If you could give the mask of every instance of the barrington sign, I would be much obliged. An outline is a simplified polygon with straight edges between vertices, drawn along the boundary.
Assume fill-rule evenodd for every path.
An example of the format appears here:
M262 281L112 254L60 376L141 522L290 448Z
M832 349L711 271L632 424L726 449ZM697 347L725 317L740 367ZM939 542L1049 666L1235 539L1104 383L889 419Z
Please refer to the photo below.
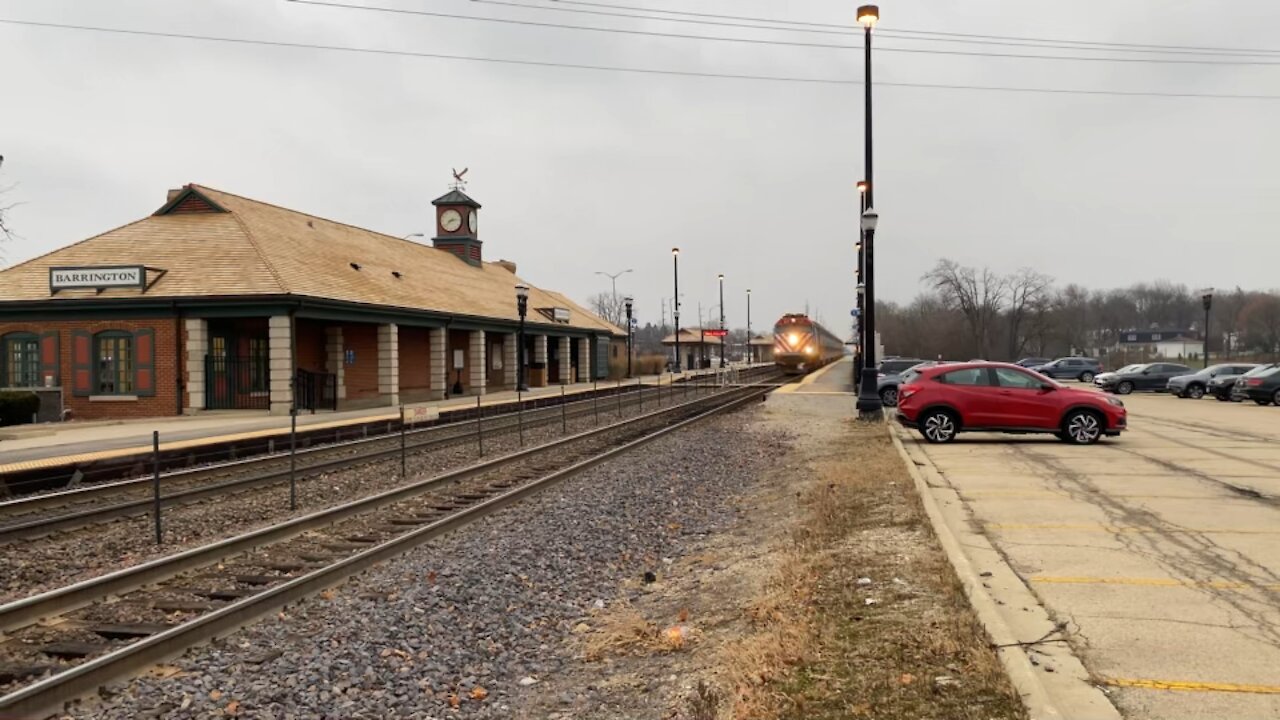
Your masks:
M93 288L91 289L119 288L123 287L144 288L146 280L145 266L99 266L97 267L60 267L50 268L50 292L55 293L61 290Z

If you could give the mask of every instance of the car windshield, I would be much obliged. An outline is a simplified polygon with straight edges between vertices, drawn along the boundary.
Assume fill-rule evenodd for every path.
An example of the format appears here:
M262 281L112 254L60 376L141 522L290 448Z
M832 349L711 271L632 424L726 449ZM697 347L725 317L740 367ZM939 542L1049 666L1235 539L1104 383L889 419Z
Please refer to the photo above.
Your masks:
M1133 372L1143 367L1143 364L1132 364L1123 367L1116 371L1118 373L1124 373Z
M1272 366L1261 371L1254 377L1269 377L1278 373L1280 373L1280 366Z
M1280 364L1274 364L1265 365L1257 367L1244 374L1244 377L1255 377L1267 375L1272 371L1280 368Z

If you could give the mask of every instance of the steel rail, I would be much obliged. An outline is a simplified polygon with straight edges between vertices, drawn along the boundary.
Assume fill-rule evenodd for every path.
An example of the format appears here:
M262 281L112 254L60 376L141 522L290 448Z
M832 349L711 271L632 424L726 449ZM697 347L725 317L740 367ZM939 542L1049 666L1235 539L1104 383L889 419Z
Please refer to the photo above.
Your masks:
M151 497L0 525L0 544L114 519L144 515L152 511L155 502ZM243 491L287 480L290 474L288 468L182 490L163 496L160 501L163 508L235 491ZM395 458L402 452L398 446L385 449L341 457L300 467L293 471L296 477L304 478ZM415 454L471 442L477 434L467 428L478 420L468 420L414 431L418 433L435 433L447 430L459 430L456 434L427 439L409 446L405 450ZM153 482L150 477L79 490L103 495L143 488ZM386 435L311 448L310 452L331 452L370 442L387 442L395 438ZM494 418L487 432L507 435L518 428L521 423L506 413ZM533 427L550 424L560 418L560 406L530 411L540 416L523 422ZM288 457L286 453L237 461L241 469L258 464L264 465ZM583 404L569 411L575 417L591 414L596 407ZM225 464L212 468L193 469L198 473L223 473L230 467ZM0 504L0 510L22 501L18 500ZM178 472L161 478L173 480ZM585 399L573 404L593 402ZM47 496L36 496L33 500L41 500ZM635 404L636 400L628 399L628 405ZM178 471L189 475L194 471Z
M198 644L233 631L263 615L332 586L365 569L516 502L555 483L595 467L611 459L716 414L742 405L769 391L773 386L753 383L573 436L577 440L712 400L725 400L719 405L592 456L380 544L226 606L35 683L0 698L0 711L27 716L58 712L66 702L95 691L101 685L177 655ZM486 463L491 469L538 451L544 451L566 443L564 439Z
M33 624L43 618L64 613L109 595L118 594L169 578L182 572L215 563L220 559L270 543L278 542L310 530L414 496L446 483L462 481L502 467L556 450L571 443L597 436L699 404L723 398L728 390L558 439L530 448L445 473L225 539L0 605L0 633Z

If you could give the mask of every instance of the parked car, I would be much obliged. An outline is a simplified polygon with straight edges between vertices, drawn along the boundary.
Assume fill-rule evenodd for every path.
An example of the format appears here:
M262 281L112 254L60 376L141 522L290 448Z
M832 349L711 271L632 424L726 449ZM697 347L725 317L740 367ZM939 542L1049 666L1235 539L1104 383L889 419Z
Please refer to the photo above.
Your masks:
M1260 405L1275 405L1280 406L1280 364L1274 363L1267 365L1261 366L1237 379L1237 390L1244 399L1250 399Z
M1095 386L1101 387L1108 382L1111 377L1121 373L1131 372L1144 366L1144 362L1125 366L1115 371L1102 372L1095 376L1094 381Z
M1097 359L1078 357L1063 357L1033 368L1036 372L1053 379L1073 379L1088 383L1093 382L1096 376L1103 371L1102 363Z
M1103 436L1115 436L1127 428L1127 414L1122 400L1086 390L1070 388L1013 364L984 362L946 365L915 369L908 373L899 389L898 421L905 426L917 429L929 443L949 443L960 432L989 431L1011 433L1048 433L1072 444L1093 444Z
M1169 392L1180 398L1199 399L1209 392L1209 383L1220 377L1230 378L1230 382L1234 384L1234 379L1244 374L1258 365L1254 364L1217 364L1187 375L1175 376L1168 381L1166 387ZM1226 389L1227 399L1229 399L1230 385L1219 384Z
M897 402L898 380L901 373L914 366L926 362L920 359L904 358L893 358L882 361L877 370L877 391L880 396L882 404L886 407L895 407Z
M898 373L880 376L877 381L877 391L881 398L882 405L886 407L896 407L898 399L899 387L904 381L914 373L923 368L944 364L953 364L954 361L922 361Z
M1105 391L1125 395L1136 391L1163 391L1172 377L1191 373L1191 368L1181 364L1159 362L1139 365L1128 369L1128 372L1112 374L1100 383L1095 384Z
M1028 357L1017 360L1015 364L1022 367L1033 369L1037 367L1051 363L1054 359L1050 358L1032 357Z

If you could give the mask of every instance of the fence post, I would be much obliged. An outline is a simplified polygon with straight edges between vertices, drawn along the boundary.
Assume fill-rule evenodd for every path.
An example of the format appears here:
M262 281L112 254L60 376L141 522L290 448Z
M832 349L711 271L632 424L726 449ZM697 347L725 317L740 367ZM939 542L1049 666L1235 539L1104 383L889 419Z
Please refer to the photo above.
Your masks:
M595 424L599 427L599 405L598 384L598 380L593 380L593 406L595 418Z
M638 402L638 414L643 414L643 385L642 378L637 378Z
M405 409L403 403L400 406L400 448L401 470L401 481L407 480L406 438L406 428Z
M482 420L482 414L481 397L477 396L476 404L477 412L476 424L477 426L477 435L479 452L480 456L484 456Z
M290 446L290 468L289 477L290 499L290 511L296 511L297 507L296 480L296 430L297 408L293 407L290 411L291 419Z
M155 541L157 545L162 544L161 505L160 451L159 446L159 431L153 431L153 500Z
M662 386L662 382L661 384L662 376L660 372L657 376L656 386L657 388L657 407L660 408L662 407L662 396L661 392Z
M621 421L622 417L622 407L621 378L617 382L616 396L617 398L617 416L616 421Z
M567 434L567 416L566 399L565 386L561 385L562 395L562 400L561 404L562 414L562 434Z
M518 400L517 417L518 427L519 445L522 449L524 443L523 432L523 399L522 392L518 390Z

